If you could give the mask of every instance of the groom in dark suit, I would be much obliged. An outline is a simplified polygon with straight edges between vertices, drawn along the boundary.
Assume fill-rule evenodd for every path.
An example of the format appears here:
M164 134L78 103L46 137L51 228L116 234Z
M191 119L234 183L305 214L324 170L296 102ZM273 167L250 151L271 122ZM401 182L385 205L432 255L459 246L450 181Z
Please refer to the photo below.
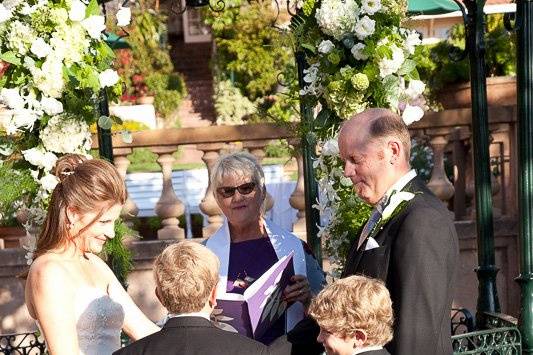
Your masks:
M394 355L448 355L452 354L450 327L450 319L453 285L458 259L458 240L450 213L440 200L434 196L409 166L410 148L410 137L407 127L398 115L386 109L369 109L354 117L343 125L338 138L340 154L345 164L344 175L352 180L356 192L360 198L374 206L371 216L360 235L352 244L343 273L343 277L355 274L360 274L383 280L391 295L395 320L393 341L386 348Z
M154 274L157 286L156 291L157 296L169 313L168 319L162 330L139 340L113 353L113 355L252 355L265 355L270 354L266 346L244 336L216 328L209 319L216 303L216 287L218 280L219 260L210 250L196 242L188 241L183 241L167 247L156 259L154 266Z

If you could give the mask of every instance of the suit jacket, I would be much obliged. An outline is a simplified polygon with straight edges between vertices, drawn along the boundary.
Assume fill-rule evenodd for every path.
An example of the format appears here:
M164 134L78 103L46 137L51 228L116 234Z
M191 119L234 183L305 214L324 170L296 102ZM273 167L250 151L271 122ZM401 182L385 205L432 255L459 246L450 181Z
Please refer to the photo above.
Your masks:
M343 273L343 277L355 274L360 274L383 280L391 295L395 320L394 325L394 338L386 347L394 355L448 355L452 353L451 342L450 317L453 287L458 259L458 242L455 228L450 213L441 201L433 195L419 178L415 176L402 191L415 192L415 196L401 212L390 220L374 237L380 247L365 251L366 241L357 251L357 240L352 244Z
M228 332L217 328L209 321L201 317L192 317L181 317L169 319L162 329L158 332L141 339L113 353L113 355L217 355L268 355L268 348L262 344L239 334Z
M375 350L367 351L357 354L359 355L390 355L390 353L385 349L378 349L380 350Z
M320 355L324 353L324 348L321 343L316 342L320 331L320 328L314 319L307 317L301 321L290 331L285 335L277 339L269 346L270 355Z

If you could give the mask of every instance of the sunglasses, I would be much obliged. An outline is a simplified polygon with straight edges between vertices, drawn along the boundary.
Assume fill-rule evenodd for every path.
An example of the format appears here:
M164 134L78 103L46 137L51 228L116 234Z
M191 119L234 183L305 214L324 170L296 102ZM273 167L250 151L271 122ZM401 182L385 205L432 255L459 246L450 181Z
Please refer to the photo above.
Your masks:
M223 187L217 188L216 192L224 198L227 198L232 197L235 193L236 189L241 195L247 195L251 193L255 188L256 184L254 182L250 182L234 187Z

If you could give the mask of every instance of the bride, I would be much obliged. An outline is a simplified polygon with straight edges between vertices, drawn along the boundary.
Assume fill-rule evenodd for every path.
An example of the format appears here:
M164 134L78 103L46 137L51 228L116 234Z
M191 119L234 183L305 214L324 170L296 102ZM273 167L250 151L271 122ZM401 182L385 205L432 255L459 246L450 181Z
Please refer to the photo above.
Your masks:
M107 355L120 348L120 332L122 328L134 341L159 330L138 308L106 264L96 254L100 253L106 240L114 237L114 223L119 216L127 195L123 181L112 164L102 160L87 160L83 155L70 154L59 159L55 168L55 174L60 180L53 192L44 225L38 240L33 262L27 276L25 292L26 304L30 314L36 320L45 338L50 355Z

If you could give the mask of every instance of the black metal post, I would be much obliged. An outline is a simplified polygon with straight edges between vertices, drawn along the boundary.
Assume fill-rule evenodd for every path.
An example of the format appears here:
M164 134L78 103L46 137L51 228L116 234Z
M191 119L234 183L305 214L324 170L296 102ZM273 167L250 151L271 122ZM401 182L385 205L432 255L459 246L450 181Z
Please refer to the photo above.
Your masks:
M522 336L523 354L533 354L533 245L532 241L533 231L533 117L533 0L518 0L516 21L517 31L517 76L518 110L518 153L519 173L518 177L519 189L519 214L520 274L517 280L521 288L521 304L519 322L519 328Z
M301 96L300 103L301 124L310 129L305 129L306 134L301 140L301 144L303 160L304 175L305 197L306 228L307 234L307 240L316 257L318 262L322 265L322 260L321 243L318 237L318 225L320 222L320 214L318 210L312 207L318 197L318 187L313 168L313 159L315 158L316 138L311 130L313 118L313 107L306 103L305 99ZM298 51L296 58L298 69L298 77L300 89L305 86L303 79L304 76L303 71L307 66L304 54Z
M464 3L468 10L467 23L465 23L466 33L466 49L469 53L472 106L472 127L474 162L476 214L478 251L478 266L476 270L479 281L477 311L477 324L482 327L485 323L483 312L499 312L500 308L496 288L496 275L498 271L495 265L495 257L492 206L491 179L489 148L489 132L486 83L485 47L484 34L485 28L483 8L486 0L465 0Z
M100 158L107 160L112 163L114 160L113 155L112 140L111 129L105 129L101 127L97 123L97 129L99 150L99 154ZM107 94L105 89L101 89L99 97L99 112L100 116L109 116L109 108Z

